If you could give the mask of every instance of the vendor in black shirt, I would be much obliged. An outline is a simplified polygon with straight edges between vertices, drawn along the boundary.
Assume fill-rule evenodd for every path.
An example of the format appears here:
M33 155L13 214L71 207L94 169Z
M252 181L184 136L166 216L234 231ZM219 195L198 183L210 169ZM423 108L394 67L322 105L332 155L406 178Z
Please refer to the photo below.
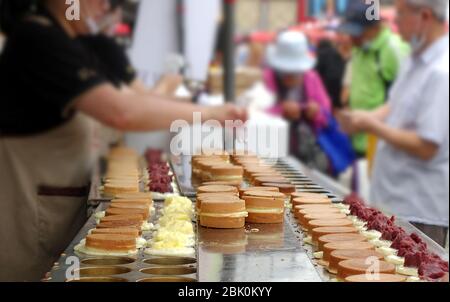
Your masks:
M109 79L114 85L119 87L123 85L133 86L135 82L139 81L136 76L136 72L127 56L125 49L120 45L117 42L113 36L114 29L121 20L121 7L122 1L118 0L111 0L109 10L99 23L97 28L98 34L82 35L78 37L78 38L86 48L96 56L99 67L108 75Z
M69 22L65 17L68 6L62 0L0 0L0 28L8 37L0 58L0 190L0 281L32 281L39 280L76 234L85 221L86 190L92 165L90 120L87 116L116 129L124 131L141 131L167 129L176 118L192 122L193 112L201 112L204 119L233 120L243 117L243 112L231 105L209 108L176 102L169 98L132 89L120 89L117 79L122 77L106 66L78 37L90 33L93 21L99 21L110 7L107 0L81 0L81 20ZM33 2L37 2L37 9L32 10Z

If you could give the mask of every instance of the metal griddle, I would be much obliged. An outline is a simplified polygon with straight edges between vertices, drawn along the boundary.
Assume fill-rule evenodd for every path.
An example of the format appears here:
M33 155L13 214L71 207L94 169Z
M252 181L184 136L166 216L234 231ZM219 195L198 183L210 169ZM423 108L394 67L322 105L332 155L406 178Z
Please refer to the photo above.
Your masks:
M318 282L322 281L327 282L334 278L322 267L316 264L313 255L314 251L313 247L303 243L303 232L298 228L297 223L290 211L286 211L285 222L281 225L265 225L247 224L243 230L216 230L197 227L197 259L186 259L151 257L145 256L141 251L137 257L131 259L132 263L122 265L120 261L116 264L106 265L102 267L114 267L111 271L96 270L107 281L114 281L109 278L120 278L116 281L137 281L148 278L152 281L164 281L161 277L174 277L173 281L228 282L263 281ZM350 193L347 189L342 187L333 180L316 171L310 169L292 157L279 160L266 160L273 163L275 168L296 185L297 191L325 193L335 202L341 202L343 197ZM191 170L190 157L172 157L170 162L181 195L195 199L196 186L200 183L191 177ZM46 281L55 282L65 281L66 260L68 256L74 256L73 247L87 234L88 230L94 227L94 219L92 216L84 227L66 250L47 277ZM407 232L417 232L428 245L429 249L448 261L448 253L440 246L407 222L397 221ZM91 262L89 257L80 257L82 264L82 269L95 266L96 261ZM176 274L163 276L161 273L166 267L173 268ZM97 210L101 210L108 205L102 203ZM144 270L149 269L154 274L146 274ZM154 203L157 208L161 207L161 203ZM173 260L176 265L169 265ZM115 274L123 271L127 272L122 274Z

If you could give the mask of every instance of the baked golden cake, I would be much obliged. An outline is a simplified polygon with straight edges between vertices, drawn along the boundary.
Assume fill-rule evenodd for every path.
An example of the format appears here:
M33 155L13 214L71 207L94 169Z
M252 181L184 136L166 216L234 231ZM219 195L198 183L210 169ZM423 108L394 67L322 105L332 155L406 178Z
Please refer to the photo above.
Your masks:
M144 221L142 217L142 215L134 214L129 214L127 215L120 215L106 216L100 220L99 225L98 223L97 228L105 228L126 227L134 227L140 229Z
M241 166L237 166L229 164L223 164L221 165L216 165L212 166L202 174L202 179L205 181L238 181L243 182L243 169Z
M237 188L233 186L213 185L211 186L202 186L197 189L197 195L203 193L231 193L238 194L238 190Z
M286 197L284 194L278 192L262 191L247 191L242 197L245 201L246 208L248 213L248 216L245 221L251 223L270 224L284 223L284 212L285 206L284 202Z
M249 166L245 167L244 168L244 178L245 176L248 180L250 178L252 174L261 173L268 173L266 174L274 173L278 173L276 170L271 167L267 166L253 166L247 167Z
M346 226L348 227L319 227L312 229L311 234L312 239L313 243L317 243L318 242L318 238L324 235L331 234L338 234L351 233L356 234L359 232L358 231L355 227L351 226Z
M343 280L350 276L363 274L370 273L376 268L378 273L391 274L395 274L396 269L395 265L392 264L385 261L378 261L376 265L371 261L367 261L366 259L350 259L339 262L337 270L337 275L338 279Z
M373 250L368 249L364 250L352 249L336 250L331 252L330 254L328 268L329 271L334 274L337 274L338 264L342 261L352 259L365 259L374 258L379 260L383 260L384 258L382 254Z
M346 218L344 219L336 219L316 220L311 220L306 227L309 233L312 229L316 228L321 227L349 227L353 226L353 222Z
M296 218L303 223L304 219L304 216L312 214L333 214L340 213L340 209L331 207L326 207L324 208L311 208L307 209L297 210L297 208L294 208L294 217Z
M86 236L85 247L91 251L102 252L107 252L128 253L136 251L137 248L136 243L136 237L131 235L102 234L91 234Z
M301 192L300 192L296 192L290 195L292 199L296 198L300 198L313 199L313 198L320 199L325 199L329 197L326 194L322 193Z
M150 216L150 212L148 208L136 208L116 207L109 207L105 212L106 217L114 215L124 215L135 214L140 215L142 220L148 220Z
M140 231L142 226L142 222L129 221L125 220L116 220L118 221L113 221L99 222L96 227L97 229L122 228L134 228L139 231Z
M326 198L321 199L317 198L308 198L305 197L301 198L296 198L292 199L292 203L294 207L299 205L316 204L332 204L332 202L330 199Z
M361 283L391 283L406 282L407 279L406 276L390 274L378 274L375 276L364 274L360 274L362 275L353 275L346 278L345 279L346 282Z
M318 248L320 251L323 250L324 245L328 243L350 241L365 242L367 238L360 234L352 233L338 233L336 234L329 234L321 236L318 239Z
M283 177L269 176L261 176L259 177L255 177L253 181L253 184L256 186L262 186L262 184L267 183L289 184L291 184L291 182L287 179Z
M269 177L284 178L284 177L280 172L271 172L253 173L252 172L248 178L248 179L250 183L254 183L256 179L256 178L265 177Z
M150 192L137 192L133 193L128 193L118 194L114 197L117 199L134 200L145 200L152 201L152 193Z
M328 203L324 204L306 204L298 205L294 206L294 210L297 211L299 211L307 209L320 209L331 208L335 208L332 203Z
M224 198L217 197L219 198L212 200L204 200L201 205L200 221L200 225L204 227L222 229L234 229L243 228L245 225L245 218L247 217L248 213L247 213L244 200L227 200Z
M222 165L232 166L232 164L218 160L203 160L205 161L200 161L198 164L198 170L197 177L203 179L201 180L206 181L210 180L211 171L210 171L212 167Z
M229 194L217 193L213 193L209 194L207 193L203 193L205 194L201 194L201 196L197 197L196 204L198 219L201 212L201 207L203 202L209 200L215 200L219 199L223 201L239 201L241 200L238 196Z
M110 207L113 208L136 208L147 209L150 211L153 205L153 202L149 201L129 201L115 200L111 202Z
M200 202L205 199L217 197L228 196L239 198L238 194L237 193L233 193L229 192L230 193L201 193L197 194L197 198L196 196L197 201L201 201Z
M225 164L228 162L218 157L206 157L208 158L193 159L192 164L192 171L193 175L197 177L201 177L204 170L213 165L221 164Z
M91 234L108 234L123 235L132 236L136 238L139 237L140 233L136 228L112 228L110 229L95 229L91 230Z
M296 189L295 185L291 184L275 183L262 183L261 185L264 187L274 187L278 188L279 191L289 197L290 195L296 191Z
M323 260L328 261L329 261L331 253L336 250L373 250L375 249L373 245L367 242L349 241L346 241L342 242L334 242L328 243L323 246Z
M104 194L114 196L118 194L125 193L134 193L139 192L139 182L137 181L112 181L114 182L109 182L104 184L104 191L103 189Z
M243 197L242 196L247 192L254 191L264 191L275 192L279 192L278 188L274 187L248 187L244 188L239 188L239 196Z
M309 224L310 221L317 220L330 220L347 219L347 215L346 215L342 213L314 213L316 214L311 214L305 215L303 220L298 219L299 224L303 227L307 229L311 229L312 228Z

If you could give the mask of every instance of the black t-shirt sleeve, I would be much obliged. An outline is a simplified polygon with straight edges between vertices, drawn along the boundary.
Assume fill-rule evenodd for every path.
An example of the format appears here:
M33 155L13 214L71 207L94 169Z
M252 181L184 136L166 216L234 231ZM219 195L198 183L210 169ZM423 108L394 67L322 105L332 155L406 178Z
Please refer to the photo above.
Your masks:
M95 54L107 77L117 84L119 85L124 83L129 84L135 80L136 76L136 72L131 63L127 55L124 47L117 43L115 39L101 34L101 35L82 37L81 39L82 43L86 46Z
M45 100L47 105L59 110L63 116L71 106L74 99L89 90L101 84L108 82L106 77L98 70L88 53L78 41L69 37L59 28L53 25L33 24L33 21L23 22L22 28L18 30L14 42L17 43L15 59L17 65L16 70L20 78L19 82L23 85L23 89L30 89L31 95L40 100Z

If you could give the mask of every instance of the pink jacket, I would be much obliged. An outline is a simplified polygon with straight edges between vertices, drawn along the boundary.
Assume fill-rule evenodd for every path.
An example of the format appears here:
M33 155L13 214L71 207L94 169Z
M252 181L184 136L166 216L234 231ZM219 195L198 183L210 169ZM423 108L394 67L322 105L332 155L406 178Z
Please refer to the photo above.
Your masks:
M328 117L331 113L331 102L322 81L320 77L316 71L309 71L304 74L304 78L303 82L304 88L307 94L307 102L316 102L321 109L319 113L313 122L313 126L316 131L321 129L327 125ZM275 94L277 90L274 71L267 68L264 72L264 81L267 88ZM278 102L275 106L268 110L269 113L276 115L282 115L282 110L280 100Z

